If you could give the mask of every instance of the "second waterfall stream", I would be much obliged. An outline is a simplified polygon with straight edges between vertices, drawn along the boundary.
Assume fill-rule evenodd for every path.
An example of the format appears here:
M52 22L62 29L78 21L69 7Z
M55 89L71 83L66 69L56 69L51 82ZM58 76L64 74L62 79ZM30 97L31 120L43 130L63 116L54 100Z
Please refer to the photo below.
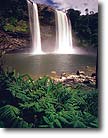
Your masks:
M71 53L73 49L72 38L72 32L71 23L66 14L67 13L65 13L61 11L56 10L57 17L56 22L56 38L57 52L62 54L66 54Z

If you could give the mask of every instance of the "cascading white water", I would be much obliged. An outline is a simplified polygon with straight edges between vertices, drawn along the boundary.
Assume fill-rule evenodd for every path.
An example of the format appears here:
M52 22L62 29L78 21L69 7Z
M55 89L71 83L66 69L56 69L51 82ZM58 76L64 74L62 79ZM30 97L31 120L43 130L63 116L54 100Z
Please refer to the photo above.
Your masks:
M65 54L72 53L73 51L72 36L72 30L70 21L67 17L66 13L65 13L61 11L56 10L57 16L57 20L56 18L57 22L56 20L57 24L56 22L57 27L55 28L57 28L56 31L56 44L57 50L56 52L61 54Z
M71 23L66 14L67 13L65 13L61 11L56 10L56 15L57 13L56 18L57 16L56 23L56 51L53 53L68 54L73 53L72 35L72 32ZM39 21L38 8L36 3L31 0L27 0L28 4L29 17L30 27L32 39L32 46L33 46L32 50L32 54L43 54L41 43L40 25Z
M32 54L42 54L43 52L42 53L41 42L40 27L39 19L38 10L37 4L28 0L27 0L28 4L29 17L30 27L32 38L32 43L33 49L32 50Z

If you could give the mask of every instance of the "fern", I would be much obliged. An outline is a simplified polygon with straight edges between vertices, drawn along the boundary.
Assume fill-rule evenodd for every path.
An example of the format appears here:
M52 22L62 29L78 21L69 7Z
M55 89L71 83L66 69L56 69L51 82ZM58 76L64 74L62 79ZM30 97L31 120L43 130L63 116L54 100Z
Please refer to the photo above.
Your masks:
M98 128L99 126L98 119L97 118L92 122L90 124L92 129L93 128Z
M25 102L31 100L31 98L26 95L25 96L25 91L22 90L21 87L20 87L17 85L13 83L14 84L10 84L9 88L6 89L9 90L13 96L14 97L18 98L20 100Z
M56 127L61 128L62 128L61 122L57 119L55 119L54 122L56 125Z
M38 128L49 128L49 125L39 125Z
M48 77L44 77L35 81L28 75L24 75L16 74L16 72L15 71L11 72L7 71L8 72L1 72L0 75L0 127L21 128L97 128L98 126L97 105L98 93L97 91L93 91L87 92L83 90L79 89L73 89L69 87L63 86L63 84L61 83L56 83L56 84Z
M20 110L19 109L15 107L10 105L6 105L6 106L0 108L0 120L4 121L5 123L7 127L9 125L7 124L6 123L8 123L12 125L9 127L14 128L14 127L17 128L29 128L33 127L33 124L30 124L23 120L24 119L19 117L20 113Z
M11 120L15 118L16 116L20 114L20 110L17 108L11 105L7 105L0 108L0 119L6 120L10 119Z
M93 127L97 127L98 125L97 121L98 123L98 121L95 116L87 112L84 112L83 118L84 116L84 121L87 126L92 128ZM96 122L95 123L95 121L96 121Z
M5 126L6 126L10 125L13 121L14 119L15 121L16 117L20 115L20 110L19 109L15 107L10 105L7 105L0 108L0 120L4 122Z
M11 126L11 128L32 128L33 126L34 125L30 123L30 124L23 120L22 118L18 117L16 118L15 118Z
M75 122L74 121L73 127L76 128L86 128L87 126L82 122L78 120Z
M60 116L57 118L63 123L69 124L71 123L64 118L65 117Z
M43 121L44 119L45 123L50 124L51 123L49 119L47 117L43 116Z

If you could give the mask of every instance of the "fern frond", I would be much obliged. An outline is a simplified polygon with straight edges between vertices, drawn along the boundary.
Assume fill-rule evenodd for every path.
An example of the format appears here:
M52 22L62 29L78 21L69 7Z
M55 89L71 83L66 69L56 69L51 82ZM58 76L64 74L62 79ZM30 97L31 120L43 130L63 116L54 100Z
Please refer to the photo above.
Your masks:
M0 108L0 119L7 120L7 119L11 119L12 120L13 119L20 114L20 110L17 108L11 105L7 105Z
M23 120L23 118L18 117L16 118L15 118L11 126L11 128L32 128L33 126L33 124L30 124Z
M54 122L55 123L57 127L62 128L62 126L59 120L57 119L55 119Z

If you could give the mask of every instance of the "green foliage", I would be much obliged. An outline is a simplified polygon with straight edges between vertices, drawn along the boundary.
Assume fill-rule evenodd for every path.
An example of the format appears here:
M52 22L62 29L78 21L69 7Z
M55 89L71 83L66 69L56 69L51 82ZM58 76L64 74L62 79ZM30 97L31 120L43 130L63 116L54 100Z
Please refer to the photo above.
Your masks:
M14 25L15 26L17 24L18 20L14 17L10 17L9 20L10 24Z
M83 44L84 46L88 46L89 43L89 46L96 47L98 47L98 13L95 13L91 11L92 12L88 13L88 9L85 9L86 13L86 15L80 15L81 13L80 11L72 9L69 9L67 13L67 14L69 17L71 21L72 27L74 31L76 36L78 37L76 38L79 38L80 45Z
M6 30L4 31L17 32L28 33L29 29L28 30L29 26L29 21L28 12L27 1L25 0L0 0L0 25L1 29ZM20 23L21 21L22 23L22 24ZM22 21L23 19L23 23Z
M27 22L22 20L20 20L17 24L16 29L15 27L16 31L17 32L28 32L29 31Z
M7 21L3 27L3 28L5 31L14 32L19 32L26 33L30 30L29 29L27 22L22 20L18 21L17 20L16 18L11 18L8 22Z
M10 122L11 118L13 120L16 116L20 114L20 113L19 109L15 107L10 105L7 105L0 108L0 117L1 119L7 121L5 120L9 120Z
M98 93L96 90L92 91L86 92L80 89L73 89L69 87L64 86L60 83L55 84L49 77L44 77L35 81L28 75L22 75L16 74L15 70L10 72L8 71L4 72L3 70L0 74L0 127L21 128L98 128L98 115L97 111L98 103Z
M31 129L32 125L33 124L28 124L27 122L23 120L24 119L19 117L20 113L20 110L14 106L10 105L5 105L7 106L4 106L0 108L0 120L1 120L4 122L0 122L0 126L3 127L8 127L15 128L13 127L24 128L29 128L30 127Z
M4 30L7 31L15 32L15 28L14 25L8 23L4 26Z

